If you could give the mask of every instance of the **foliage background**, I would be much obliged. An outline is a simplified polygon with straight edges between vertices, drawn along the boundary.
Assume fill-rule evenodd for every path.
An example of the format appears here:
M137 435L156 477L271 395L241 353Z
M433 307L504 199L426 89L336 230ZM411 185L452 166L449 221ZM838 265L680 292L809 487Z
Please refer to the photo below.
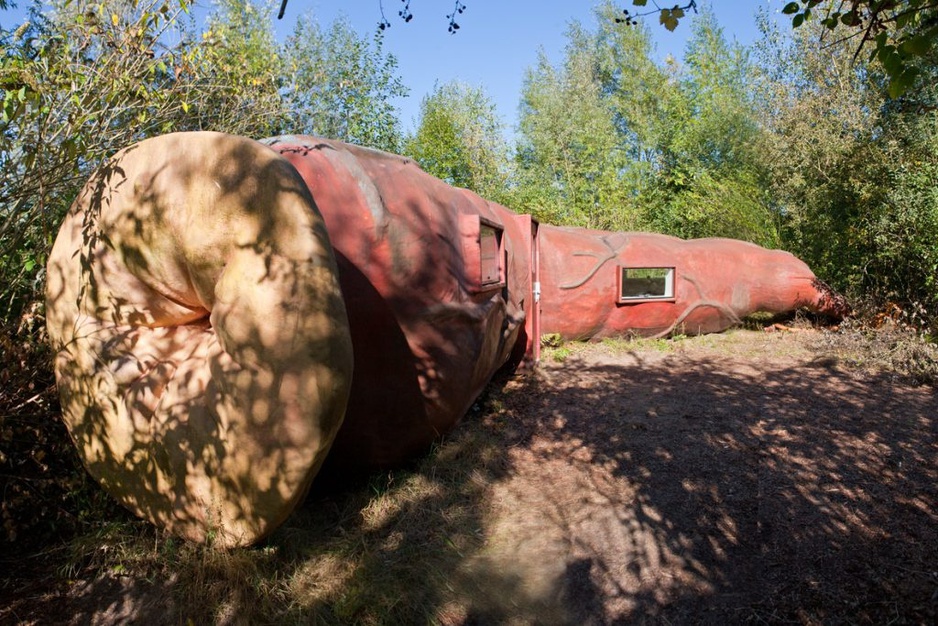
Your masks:
M0 318L6 326L41 308L44 261L62 215L91 170L117 149L149 136L172 131L210 129L260 138L281 133L316 134L409 155L434 175L547 222L595 228L649 230L685 237L732 237L789 250L806 260L820 277L852 296L919 306L932 319L938 305L938 212L934 179L937 170L936 51L918 49L908 65L921 78L899 98L887 97L895 76L820 19L806 19L798 29L779 31L767 14L761 16L762 38L751 48L729 43L709 7L701 4L683 59L654 60L648 23L622 24L620 4L606 1L595 8L598 27L570 23L563 60L553 65L543 53L529 70L519 99L519 122L511 141L483 87L441 83L423 100L414 131L405 133L393 101L407 94L394 56L383 51L382 32L356 33L346 19L322 26L306 15L297 18L293 34L279 43L273 32L273 6L256 0L217 0L204 24L195 23L184 0L54 0L35 7L23 24L0 28L0 280ZM815 15L826 5L811 2Z
M48 17L33 11L24 23L0 27L0 352L5 368L0 376L0 457L5 537L40 539L82 528L82 514L108 507L80 469L57 420L53 383L42 338L44 266L62 216L90 172L113 152L143 138L167 132L204 129L261 138L282 133L317 134L405 154L442 179L550 223L609 229L651 230L684 237L733 237L788 250L804 259L820 277L858 301L893 302L924 335L935 334L938 290L938 52L926 50L910 61L920 79L897 98L888 98L891 75L850 41L818 46L826 26L809 19L797 30L780 32L763 15L761 40L751 49L729 43L707 6L701 6L684 59L653 60L648 25L615 22L621 8L609 1L597 7L598 27L570 24L563 61L553 65L544 54L530 69L519 99L520 119L511 142L483 88L457 83L441 84L424 99L414 132L405 132L392 101L406 93L394 56L384 52L380 32L357 33L343 20L326 26L301 17L292 36L279 43L272 33L272 7L253 0L218 0L205 24L196 24L183 0L52 0ZM79 502L31 514L34 502L61 502L65 498Z

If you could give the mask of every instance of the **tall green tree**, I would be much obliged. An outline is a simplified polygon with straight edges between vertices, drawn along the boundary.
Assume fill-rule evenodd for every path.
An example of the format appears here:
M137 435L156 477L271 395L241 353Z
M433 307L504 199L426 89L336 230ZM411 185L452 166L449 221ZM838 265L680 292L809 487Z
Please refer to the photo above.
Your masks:
M778 241L772 210L766 200L765 182L758 144L761 136L749 87L749 65L743 49L727 44L711 12L707 8L695 23L684 66L671 59L662 68L654 62L648 32L641 26L615 22L616 7L609 2L597 8L598 28L594 33L576 24L569 29L565 63L556 69L544 59L530 73L523 92L519 157L521 190L528 194L526 200L553 220L593 227L654 230L684 237L724 236L745 239L765 245L776 245Z
M728 43L709 6L703 5L693 25L682 68L677 75L676 105L669 107L666 119L669 127L660 146L663 165L659 171L659 195L664 205L656 213L653 219L656 228L684 237L724 236L746 240L770 247L779 245L774 216L767 195L767 175L761 153L763 139L751 88L752 70L747 53L741 46Z
M938 312L938 201L933 182L938 169L938 112L930 105L936 101L934 54L929 77L897 99L889 99L890 78L878 64L855 59L853 45L846 41L820 50L814 43L824 25L807 25L790 37L778 34L766 23L760 61L762 72L760 87L765 125L771 132L765 155L772 174L772 194L783 218L784 245L806 260L818 274L854 294L923 305L933 318Z
M415 131L404 143L404 154L416 160L424 170L453 185L470 189L490 200L504 201L508 183L510 158L502 127L495 105L482 89L457 82L452 82L438 86L422 101L419 120Z
M628 228L640 223L640 216L634 211L628 187L622 184L630 162L628 152L623 149L613 111L601 80L594 35L577 23L569 28L565 60L560 67L553 67L542 52L536 67L527 71L522 92L517 153L518 185L513 192L515 208L527 211L548 222L596 228ZM634 30L632 37L646 36L642 30Z
M284 71L284 62L273 29L272 5L261 0L214 0L213 11L208 15L206 29L200 33L189 30L186 35L191 44L186 47L185 56L177 74L178 88L182 91L187 113L184 125L188 129L214 130L257 137L263 137L279 133L288 123L288 109L280 94Z
M346 19L338 19L326 31L306 15L297 20L294 31L284 44L285 76L284 95L291 117L291 132L317 135L394 152L401 151L402 131L393 100L409 93L397 73L397 58L384 51L382 33L377 33L370 40L357 34Z
M784 221L783 232L786 245L806 260L817 272L840 287L859 287L868 247L865 234L855 227L872 196L880 196L880 186L862 173L880 159L875 151L871 151L883 101L865 66L854 67L851 48L846 43L825 49L816 47L810 28L801 29L792 36L779 35L767 20L762 24L766 32L760 51L763 77L759 85L765 125L772 132L766 145L767 165L770 169L773 198Z
M83 0L53 0L46 15L33 10L25 22L10 30L0 28L0 255L0 321L8 321L32 300L40 297L46 256L65 210L94 167L117 150L150 136L177 130L209 129L260 137L275 132L284 116L278 92L277 48L270 32L269 15L241 0L223 0L212 15L204 36L185 21L185 4L175 0L106 0L100 3Z
M153 0L95 3L76 0L54 2L47 17L33 10L27 20L12 30L0 29L0 96L3 102L0 137L0 317L7 322L41 287L45 256L62 215L92 166L117 149L149 135L170 130L184 113L172 70L183 55L182 45L163 42L178 39L179 4L174 0Z

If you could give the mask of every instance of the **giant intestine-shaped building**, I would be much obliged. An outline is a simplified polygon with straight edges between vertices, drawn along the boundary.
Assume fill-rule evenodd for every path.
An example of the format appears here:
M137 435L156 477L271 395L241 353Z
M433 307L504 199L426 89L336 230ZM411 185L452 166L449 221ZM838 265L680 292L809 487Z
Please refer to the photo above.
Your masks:
M844 312L844 304L795 256L728 239L683 240L650 233L618 233L549 226L434 178L403 157L314 137L279 137L262 142L204 131L151 138L121 151L93 175L69 211L48 261L47 317L64 420L88 470L123 506L183 537L224 547L250 544L269 534L294 509L325 464L332 474L393 465L415 455L455 425L499 368L510 362L537 361L540 335L553 332L570 339L721 331L754 311L783 312L803 307L835 316Z

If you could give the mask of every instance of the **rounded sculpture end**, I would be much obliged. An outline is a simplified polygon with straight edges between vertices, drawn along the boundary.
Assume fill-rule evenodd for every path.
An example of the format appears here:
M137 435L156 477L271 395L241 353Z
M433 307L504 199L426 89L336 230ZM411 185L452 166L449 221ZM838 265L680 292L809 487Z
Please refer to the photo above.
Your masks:
M217 133L179 133L146 140L119 153L93 175L68 213L49 258L47 300L49 335L56 353L55 368L65 422L87 469L113 497L137 514L185 538L225 548L253 543L278 527L305 494L342 422L351 381L352 353L347 316L338 281L335 258L320 215L302 179L288 162L258 142Z

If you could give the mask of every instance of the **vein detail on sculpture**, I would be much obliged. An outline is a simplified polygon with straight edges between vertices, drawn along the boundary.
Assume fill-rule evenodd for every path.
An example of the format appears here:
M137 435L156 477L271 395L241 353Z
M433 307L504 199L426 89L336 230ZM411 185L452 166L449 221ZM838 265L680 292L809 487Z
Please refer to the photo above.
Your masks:
M64 420L86 467L111 495L137 514L187 539L228 547L252 544L276 529L304 497L314 477L393 465L412 457L455 425L499 368L526 359L536 361L542 332L580 339L626 334L649 335L722 331L754 311L782 312L802 307L833 315L844 313L845 304L792 255L726 239L687 241L649 233L614 233L548 226L432 177L407 158L315 137L279 137L262 142L216 133L175 133L143 141L118 153L91 177L65 218L48 263L47 317Z

